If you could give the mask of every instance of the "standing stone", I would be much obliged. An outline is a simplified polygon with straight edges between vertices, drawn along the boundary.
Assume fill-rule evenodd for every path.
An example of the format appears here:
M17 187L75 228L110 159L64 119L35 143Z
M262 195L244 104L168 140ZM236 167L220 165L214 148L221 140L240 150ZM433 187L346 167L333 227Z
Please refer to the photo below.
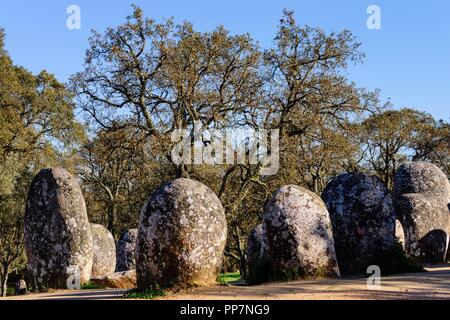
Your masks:
M320 276L339 277L340 273L337 262L331 224L328 212L322 200L315 194L301 187L290 185L278 189L266 205L264 213L264 221L266 229L268 252L275 278L286 279L293 279L301 277L313 277Z
M395 191L397 212L405 230L405 246L407 254L415 258L424 263L444 263L449 241L450 221L449 207L450 201L450 184L446 175L436 166L430 163L422 162L411 162L403 165L398 169L395 178Z
M405 251L405 235L403 227L400 221L398 220L396 220L396 223L395 236L397 240L402 246L402 247Z
M425 162L410 162L402 165L397 171L395 177L395 195L400 196L403 194L411 194L416 193L432 195L442 198L443 203L450 204L450 183L445 173L434 164Z
M265 229L263 224L260 224L253 228L248 238L247 243L247 258L248 274L246 279L249 284L256 284L264 282L270 280L271 274L270 266L267 249L267 241L266 236Z
M323 192L322 197L328 208L332 223L338 261L340 269L343 274L366 273L368 265L380 265L386 255L393 250L395 242L395 211L392 197L384 183L377 176L361 173L347 173L334 178L327 186Z
M97 224L90 224L93 241L93 257L92 278L100 278L111 274L115 272L116 266L116 254L115 241L113 236L103 225Z
M261 259L262 254L263 255L262 251L263 245L263 241L265 241L265 234L263 234L263 226L264 225L260 224L253 228L248 238L247 245L247 262L249 266L254 265L254 263Z
M138 229L131 229L124 232L118 242L117 247L117 262L116 271L123 271L132 270L136 268L135 259L135 253L137 237Z
M205 285L215 283L222 262L227 233L227 224L222 204L213 191L201 183L187 179L178 179L160 186L148 199L141 212L139 224L136 252L137 281L139 289L148 289L156 285L163 286L178 286Z
M74 284L88 282L91 276L93 255L92 248L92 238L84 200L81 190L76 180L64 169L55 168L41 170L32 181L27 198L25 214L25 228L24 232L27 257L30 269L38 286L49 288L66 288L69 279Z
M25 281L26 280L20 279L15 284L15 295L23 295L27 294L27 285Z

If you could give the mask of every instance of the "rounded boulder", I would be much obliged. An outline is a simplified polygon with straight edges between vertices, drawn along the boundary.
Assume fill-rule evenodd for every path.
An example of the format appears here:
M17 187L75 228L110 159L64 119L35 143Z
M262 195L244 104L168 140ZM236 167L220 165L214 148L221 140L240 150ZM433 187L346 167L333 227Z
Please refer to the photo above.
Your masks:
M415 193L428 194L442 197L443 201L447 201L446 204L450 203L450 183L445 173L438 167L432 163L424 162L409 162L400 166L395 175L395 185L394 187L396 196L400 196L403 194L410 194Z
M444 263L448 244L449 213L447 208L443 205L440 197L426 194L415 193L413 194L405 194L397 198L396 201L399 217L405 227L405 251L411 256L424 263L430 263L435 264Z
M91 230L93 242L93 257L92 278L100 278L111 274L115 272L116 266L116 252L115 241L113 235L103 225L97 224L91 224Z
M266 230L268 254L272 267L274 278L290 279L321 276L336 277L340 276L339 268L337 263L332 230L329 214L323 201L315 194L298 186L290 185L279 188L265 206L264 219Z
M449 241L450 227L450 184L445 173L432 163L422 162L411 162L401 165L395 176L395 200L398 217L404 227L405 235L405 247L407 254L415 258L423 263L440 263L444 262Z
M181 287L214 284L222 263L227 233L227 225L223 207L220 201L211 189L196 181L188 179L178 179L160 186L148 199L141 212L140 216L136 252L136 266L138 289L147 289L157 285L164 287L171 286L177 286Z

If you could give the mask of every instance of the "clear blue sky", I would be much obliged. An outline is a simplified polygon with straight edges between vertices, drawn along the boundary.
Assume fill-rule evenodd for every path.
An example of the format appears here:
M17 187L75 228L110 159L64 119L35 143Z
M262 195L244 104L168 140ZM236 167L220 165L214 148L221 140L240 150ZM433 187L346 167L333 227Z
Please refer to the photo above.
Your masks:
M189 20L200 30L210 30L221 23L234 33L250 33L265 47L270 46L283 8L294 9L298 23L321 27L327 31L339 31L345 28L352 30L363 44L363 50L367 55L363 65L350 68L348 77L368 89L380 88L383 100L389 98L396 107L411 107L429 112L437 118L450 119L450 0L417 1L395 0L289 0L280 1L254 0L228 0L224 1L204 0L149 0L145 1L65 0L16 0L12 1L0 0L0 25L6 29L7 35L6 46L16 64L22 65L36 73L44 69L56 74L60 80L66 81L71 74L81 70L90 29L101 31L107 27L120 24L131 11L130 3L135 3L144 9L145 15L153 18L174 17L176 21ZM71 3L81 7L82 30L67 30L66 25L66 9ZM367 7L375 3L381 8L382 30L370 30L366 27Z

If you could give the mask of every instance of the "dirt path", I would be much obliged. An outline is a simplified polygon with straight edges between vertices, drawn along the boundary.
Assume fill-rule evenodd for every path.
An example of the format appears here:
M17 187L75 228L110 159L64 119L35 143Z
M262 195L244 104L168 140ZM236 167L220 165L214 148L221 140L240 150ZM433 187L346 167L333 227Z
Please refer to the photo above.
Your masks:
M383 277L381 283L381 288L374 290L368 290L365 279L333 279L305 280L283 283L272 283L256 286L218 286L196 289L189 292L170 295L160 298L167 300L173 299L182 300L234 300L245 299L252 300L269 299L274 300L278 299L291 300L345 300L368 299L450 299L450 265L438 267L432 267L427 273L409 274L397 276ZM63 290L52 293L3 298L9 300L102 300L119 299L125 290L115 289L107 289L105 290L95 290L73 291Z
M285 283L272 283L256 286L220 286L197 289L189 293L179 294L162 298L167 299L195 300L212 299L237 300L241 299L256 300L265 299L276 300L280 299L287 300L349 300L372 299L450 299L450 266L432 267L427 273L409 274L382 278L380 290L368 290L365 279L334 279L304 280Z
M3 300L111 300L120 299L126 290L122 289L98 289L93 290L58 290L54 292L45 293L37 294L32 294L21 296L17 296L4 298L0 298L0 302Z

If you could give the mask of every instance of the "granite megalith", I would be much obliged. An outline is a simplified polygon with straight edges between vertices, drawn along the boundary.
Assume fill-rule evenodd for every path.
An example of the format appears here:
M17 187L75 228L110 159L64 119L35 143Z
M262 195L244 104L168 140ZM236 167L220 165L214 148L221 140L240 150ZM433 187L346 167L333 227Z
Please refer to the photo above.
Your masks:
M155 191L151 195L144 205L140 215L136 251L136 261L137 283L139 289L148 289L157 285L163 287L184 287L206 285L215 283L222 263L227 234L227 225L223 207L220 201L211 189L196 181L182 178L164 184Z
M405 249L408 255L423 263L444 263L449 243L450 225L450 212L449 208L450 200L450 184L446 175L438 167L433 164L424 162L410 162L401 166L396 173L395 178L395 199L398 218L404 227L405 235Z
M267 203L264 212L264 223L266 231L268 255L271 265L271 269L275 278L282 279L307 278L320 276L339 277L340 273L337 263L331 221L325 205L319 196L303 188L293 185L289 185L279 188Z
M329 211L332 224L336 250L340 271L344 274L355 274L366 273L368 266L381 264L385 256L393 250L395 243L395 211L393 198L385 185L377 176L357 172L344 174L334 178L327 186L322 195Z
M39 287L52 288L67 288L69 282L82 284L90 280L93 260L92 237L84 200L80 187L74 177L64 169L58 168L42 169L32 181L28 194L26 203L24 228L25 244L29 267L33 275L35 284Z
M130 229L130 230L123 232L117 244L117 258L116 271L122 271L133 270L136 268L135 261L135 254L137 237L138 229Z
M263 224L260 224L253 228L247 240L246 260L248 272L246 281L250 284L255 284L264 282L270 280L271 274L270 267L270 263L268 258L267 247L267 241L266 236L265 229Z
M103 225L97 224L91 224L91 230L93 242L93 257L92 278L100 278L111 274L115 272L116 266L116 252L115 241L113 235Z
M263 226L264 225L260 224L255 227L252 230L248 238L247 245L247 261L248 265L252 265L256 261L260 259L262 255L263 241L265 241L265 235L263 232Z

